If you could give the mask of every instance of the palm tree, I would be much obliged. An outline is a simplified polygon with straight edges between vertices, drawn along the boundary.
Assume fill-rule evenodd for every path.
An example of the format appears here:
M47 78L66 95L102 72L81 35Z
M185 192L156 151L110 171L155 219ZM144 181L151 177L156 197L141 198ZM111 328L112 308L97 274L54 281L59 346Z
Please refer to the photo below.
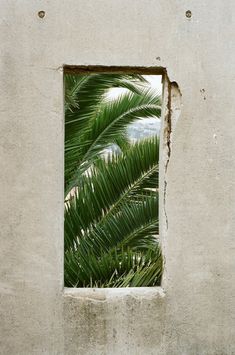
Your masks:
M157 137L143 140L131 146L126 133L126 126L137 119L148 117L159 117L161 112L159 96L147 89L145 79L139 75L121 75L99 74L82 76L70 75L65 76L65 225L65 285L72 287L108 287L147 286L159 284L162 271L162 259L159 245L156 235L158 231L158 200L156 189L158 182L158 154L159 146ZM112 101L105 99L105 95L111 87L123 87L129 89L126 93ZM107 159L102 158L102 150L111 144L117 144L121 150L121 154L111 153Z

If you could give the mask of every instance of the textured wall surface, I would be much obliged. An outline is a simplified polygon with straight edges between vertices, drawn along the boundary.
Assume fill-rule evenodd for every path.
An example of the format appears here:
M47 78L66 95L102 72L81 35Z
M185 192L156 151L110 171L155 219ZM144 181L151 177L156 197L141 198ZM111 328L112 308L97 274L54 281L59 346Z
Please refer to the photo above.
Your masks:
M234 278L235 260L235 158L235 109L234 102L235 82L234 1L170 0L85 0L20 0L0 0L0 39L1 53L0 78L0 159L1 163L0 186L1 205L0 214L1 231L0 252L0 354L25 355L37 354L156 355L213 355L235 354L235 282ZM136 290L63 290L63 64L80 65L157 66L166 68L170 81L178 84L182 95L180 103L175 83L171 95L175 93L174 134L169 136L170 152L165 179L167 184L162 222L163 244L166 261L163 288ZM38 17L39 10L45 10L45 18ZM191 10L191 17L186 16L186 10ZM180 116L175 112L180 108Z

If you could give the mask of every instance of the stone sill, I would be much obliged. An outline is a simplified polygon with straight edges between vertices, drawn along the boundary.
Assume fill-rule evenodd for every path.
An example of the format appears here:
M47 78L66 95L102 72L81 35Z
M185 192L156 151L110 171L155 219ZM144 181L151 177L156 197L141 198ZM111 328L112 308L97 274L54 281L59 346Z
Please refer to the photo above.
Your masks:
M68 297L80 299L88 299L100 301L104 301L108 299L121 298L128 296L140 299L144 299L163 298L165 297L165 292L162 287L131 287L129 288L64 288L64 297Z

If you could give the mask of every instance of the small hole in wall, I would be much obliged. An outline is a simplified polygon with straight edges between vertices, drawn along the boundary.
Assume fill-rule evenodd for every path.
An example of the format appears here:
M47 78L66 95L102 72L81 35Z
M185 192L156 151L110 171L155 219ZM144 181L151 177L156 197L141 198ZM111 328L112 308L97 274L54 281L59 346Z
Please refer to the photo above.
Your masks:
M64 75L65 137L65 172L64 259L64 282L66 287L136 287L160 285L163 265L159 236L159 161L162 97L162 76L154 71L126 68L66 67Z

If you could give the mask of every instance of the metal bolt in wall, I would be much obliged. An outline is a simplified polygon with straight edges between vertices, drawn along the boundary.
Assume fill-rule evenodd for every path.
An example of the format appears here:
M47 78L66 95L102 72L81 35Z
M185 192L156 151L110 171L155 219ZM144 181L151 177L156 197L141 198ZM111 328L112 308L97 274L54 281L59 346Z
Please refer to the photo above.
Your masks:
M187 10L185 14L187 18L191 18L192 16L192 12L189 10Z
M45 11L42 10L38 12L38 17L40 18L44 18L45 16Z

